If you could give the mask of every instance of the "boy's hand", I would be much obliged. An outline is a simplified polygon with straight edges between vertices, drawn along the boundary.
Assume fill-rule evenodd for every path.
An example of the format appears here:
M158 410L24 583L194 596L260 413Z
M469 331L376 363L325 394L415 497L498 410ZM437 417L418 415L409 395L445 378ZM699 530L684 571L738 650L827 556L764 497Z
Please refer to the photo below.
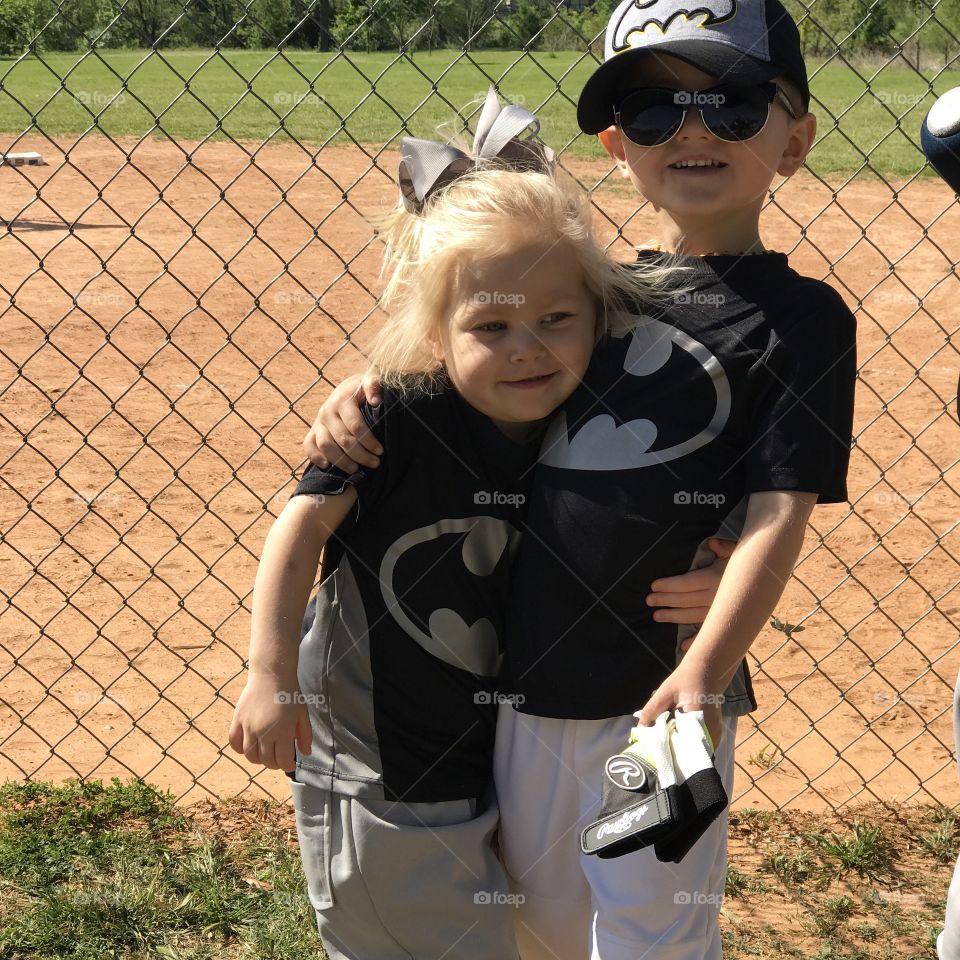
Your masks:
M360 411L364 399L374 407L381 402L380 380L375 371L369 371L364 375L352 375L337 386L321 407L314 422L303 443L304 452L308 459L322 469L334 465L348 473L353 473L361 466L376 468L383 450L379 442L369 429Z
M721 712L722 690L715 689L718 683L695 665L683 660L650 698L642 709L634 715L637 719L638 725L651 726L662 712L680 707L687 711L702 710L707 728L711 736L715 751L719 746L723 729Z
M735 541L711 538L707 544L717 557L710 566L675 576L658 579L651 584L651 591L646 600L648 606L658 608L653 615L654 621L678 624L699 624L703 622L714 599L729 558L736 547ZM684 652L689 647L692 637L682 643Z
M735 541L713 538L708 540L708 547L716 554L716 558L709 566L671 577L658 579L651 584L651 591L646 601L649 606L658 608L653 615L654 621L681 624L701 624L716 596L727 562L737 545ZM695 638L695 634L681 641L680 648L683 654L689 649Z
M230 746L252 763L285 771L294 770L296 760L294 742L303 754L310 754L312 733L307 709L295 684L282 684L273 679L250 677L238 700L229 733ZM288 685L292 690L280 689Z

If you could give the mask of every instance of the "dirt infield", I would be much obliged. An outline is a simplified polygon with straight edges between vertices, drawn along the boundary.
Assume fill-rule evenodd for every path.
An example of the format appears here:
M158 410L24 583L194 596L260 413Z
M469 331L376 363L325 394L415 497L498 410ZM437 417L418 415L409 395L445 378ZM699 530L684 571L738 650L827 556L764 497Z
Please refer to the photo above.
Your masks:
M374 325L380 248L365 217L394 198L395 153L372 159L356 148L326 148L314 158L297 146L264 147L251 156L235 145L89 140L70 148L37 138L16 145L45 153L49 167L0 170L0 215L10 228L0 236L0 593L10 600L0 611L0 779L139 775L186 798L243 791L253 782L269 795L286 792L278 773L251 770L224 746L247 643L248 596L262 539L298 464L304 426L333 383L355 368ZM954 415L958 369L960 277L960 206L938 180L899 185L862 181L828 187L803 174L779 190L763 221L767 245L789 251L795 268L833 283L858 313L861 374L850 485L854 506L818 507L797 574L777 612L782 620L806 628L791 637L769 628L756 644L758 713L739 728L737 805L814 808L876 797L959 802L949 714L960 619L960 433ZM595 202L623 231L619 255L653 236L652 216L618 180L598 187ZM573 160L568 167L590 186L608 174L605 164Z

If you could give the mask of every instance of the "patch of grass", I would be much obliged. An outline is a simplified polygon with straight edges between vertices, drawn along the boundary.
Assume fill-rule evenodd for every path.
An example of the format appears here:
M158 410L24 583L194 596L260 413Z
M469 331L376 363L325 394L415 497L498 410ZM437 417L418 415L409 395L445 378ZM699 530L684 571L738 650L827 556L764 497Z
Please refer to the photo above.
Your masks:
M956 861L960 847L960 825L956 816L953 811L946 807L942 806L934 809L930 821L935 828L926 832L919 838L926 851L940 863L951 863Z
M782 632L790 639L793 634L803 632L806 628L802 626L783 621L776 617L771 617L770 626L775 630Z
M822 945L818 951L810 960L867 960L867 955L857 948L850 949L832 942Z
M928 833L922 837L923 846L935 859L943 863L951 863L957 859L958 848L956 827L944 825Z
M818 957L864 957L863 953L851 943L845 929L847 922L856 910L853 899L847 895L840 895L826 898L810 911L806 918L808 924L822 942Z
M948 825L952 827L956 827L958 823L958 818L954 810L944 805L940 804L933 808L932 807L930 820L938 825Z
M777 815L775 811L763 810L748 807L735 811L731 811L729 816L731 825L737 825L749 828L756 827L763 829L777 822Z
M742 929L737 929L727 926L722 928L723 954L724 958L749 958L758 957L764 960L771 957L784 958L799 958L808 959L788 938L784 938L779 930L771 924L760 924L759 926L749 925Z
M288 960L300 956L323 957L298 854L275 825L275 813L253 837L208 835L174 807L171 797L137 780L125 785L115 778L109 788L96 781L85 784L7 784L0 792L0 941L1 958L68 958L72 960L100 960L111 957L142 957Z
M324 957L305 887L292 814L286 805L236 798L182 810L174 806L169 796L140 782L6 785L0 795L0 960L304 960ZM948 816L922 808L890 810L877 804L850 825L829 815L748 810L730 812L731 850L721 924L726 960L756 959L930 960L952 867L931 858L916 838L948 823ZM856 866L882 873L886 846L897 849L896 870L881 888ZM16 857L23 856L24 869L16 870ZM58 867L44 870L43 857Z
M776 876L783 884L802 885L816 873L817 865L812 856L804 850L794 853L779 851L770 854L763 860L763 867Z
M742 895L749 888L749 878L743 873L735 867L728 865L726 873L725 884L725 895L734 897Z
M468 61L457 49L420 52L399 59L395 52L335 54L292 50L277 58L275 50L177 50L152 55L140 50L100 50L96 56L53 52L17 61L0 59L0 131L18 134L36 127L52 136L102 131L114 136L166 135L195 141L210 136L323 144L327 142L396 143L401 135L434 136L437 125L454 119L453 110L481 99L492 76L506 97L523 103L540 116L545 141L580 156L605 157L596 138L582 135L576 125L574 104L596 61L578 51L523 56L519 51L476 50ZM945 71L937 77L931 94L924 78L895 64L883 68L868 90L848 65L836 62L820 65L810 62L812 107L818 121L818 139L807 164L819 176L867 171L865 160L884 176L910 177L925 165L916 144L920 123L935 98L960 83L960 70Z
M140 781L123 785L115 777L107 788L99 780L81 784L73 779L60 788L41 782L19 785L11 782L0 787L0 876L25 890L42 889L58 882L68 881L80 871L104 866L116 860L147 861L155 859L166 834L184 827L185 822L174 806L173 798Z
M725 939L725 956L733 960L749 957L841 958L848 960L932 960L931 935L942 929L943 907L952 867L932 859L918 838L949 818L934 808L877 803L863 806L854 817L838 820L828 814L780 811L763 818L739 811L731 814L730 863L753 879L748 898L729 898L725 903L724 923L731 936ZM856 866L869 867L876 877L857 872ZM760 895L758 879L771 878ZM863 830L866 823L879 833Z
M831 897L826 899L823 904L824 913L838 923L846 922L852 915L854 911L854 902L849 896L845 895Z
M854 871L859 875L878 879L880 875L889 873L892 866L892 848L881 827L875 825L855 822L851 832L845 836L832 831L828 835L815 833L814 837L826 859L831 862L840 876L850 871Z

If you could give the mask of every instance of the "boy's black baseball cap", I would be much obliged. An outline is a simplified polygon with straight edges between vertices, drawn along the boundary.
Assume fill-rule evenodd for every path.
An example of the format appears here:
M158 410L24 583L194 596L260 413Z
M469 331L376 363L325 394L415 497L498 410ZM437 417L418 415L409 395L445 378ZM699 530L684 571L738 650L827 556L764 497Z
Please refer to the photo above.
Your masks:
M804 111L809 108L809 88L797 25L779 0L647 0L622 0L613 13L606 28L605 61L588 80L578 102L578 124L584 133L594 135L614 124L614 106L620 78L642 56L653 51L673 55L717 78L719 83L758 84L782 75L794 83L802 93Z

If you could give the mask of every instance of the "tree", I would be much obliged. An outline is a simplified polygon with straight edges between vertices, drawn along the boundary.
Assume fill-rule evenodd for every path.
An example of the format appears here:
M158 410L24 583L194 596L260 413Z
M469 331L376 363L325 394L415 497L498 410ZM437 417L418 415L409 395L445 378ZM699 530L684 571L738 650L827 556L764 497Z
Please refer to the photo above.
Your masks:
M41 5L44 18L52 21L44 28L42 39L43 48L58 50L73 50L84 47L101 32L100 24L104 22L105 4L98 0L73 0L69 3L58 4L50 0L45 0Z
M348 43L353 47L363 48L368 50L405 48L415 40L422 41L423 26L430 20L433 8L432 0L380 0L376 2L352 3L339 0L337 6L338 12L333 23L333 33L338 43Z
M295 25L295 16L293 8L293 0L255 0L248 9L241 30L245 46L256 47L276 47L285 39Z
M22 54L38 35L46 19L43 15L43 0L7 0L0 4L0 54L8 56Z
M387 38L381 24L375 19L367 7L339 0L335 6L335 15L332 26L332 33L337 44L351 49L368 51L385 47Z
M181 31L182 37L186 42L203 46L223 46L230 47L242 45L243 39L242 31L245 26L249 26L250 21L244 19L244 10L246 3L241 0L192 0L186 7L187 18L182 24Z
M517 0L516 7L513 13L506 19L509 30L516 36L518 44L535 48L540 45L541 39L538 35L546 22L550 12L550 8L544 0Z
M415 34L427 23L432 13L432 3L428 0L381 0L374 6L375 16L381 18L390 34L401 46L406 47Z
M459 46L484 46L484 37L481 32L485 24L494 17L498 8L502 6L501 0L455 0L436 12L442 28L442 40Z
M124 24L131 38L140 46L150 47L159 42L161 36L174 21L180 12L180 7L172 0L127 0L122 9Z
M320 0L316 8L316 12L306 26L308 30L311 25L315 24L317 28L317 37L311 41L311 46L317 46L322 51L327 51L331 48L332 34L333 10L332 0Z

